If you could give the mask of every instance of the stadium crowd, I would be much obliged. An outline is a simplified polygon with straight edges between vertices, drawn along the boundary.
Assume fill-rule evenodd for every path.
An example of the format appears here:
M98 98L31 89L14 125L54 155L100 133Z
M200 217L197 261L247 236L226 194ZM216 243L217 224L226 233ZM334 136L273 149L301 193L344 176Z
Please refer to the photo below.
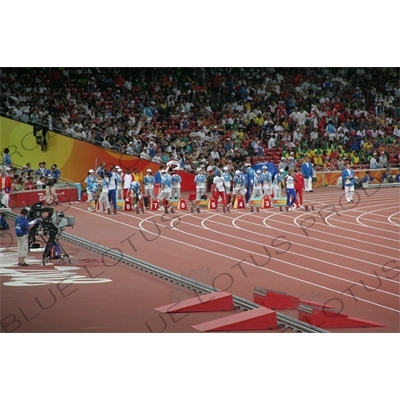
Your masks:
M270 161L280 169L288 165L292 168L299 167L307 156L317 170L343 170L347 161L355 168L382 168L400 164L399 144L400 132L400 73L398 68L1 68L1 115L33 125L35 134L41 131L46 141L46 131L50 130L124 153L164 164L173 159L178 161L182 169L195 172L200 166L207 169L228 167L230 172L243 168L245 164Z

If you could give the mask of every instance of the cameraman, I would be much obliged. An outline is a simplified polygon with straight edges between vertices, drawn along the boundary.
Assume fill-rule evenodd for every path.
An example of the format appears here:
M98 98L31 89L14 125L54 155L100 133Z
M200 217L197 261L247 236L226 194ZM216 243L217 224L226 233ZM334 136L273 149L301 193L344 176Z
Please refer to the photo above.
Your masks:
M48 170L45 176L46 180L46 201L48 206L52 204L52 202L51 195L56 205L58 205L59 202L56 191L55 186L60 176L60 172L57 168L57 164L53 164L50 170Z
M27 218L28 210L24 208L21 210L20 215L16 218L15 225L15 230L17 238L18 250L18 266L30 266L25 261L28 251L28 237L29 231L35 224L38 220L35 220L29 223Z

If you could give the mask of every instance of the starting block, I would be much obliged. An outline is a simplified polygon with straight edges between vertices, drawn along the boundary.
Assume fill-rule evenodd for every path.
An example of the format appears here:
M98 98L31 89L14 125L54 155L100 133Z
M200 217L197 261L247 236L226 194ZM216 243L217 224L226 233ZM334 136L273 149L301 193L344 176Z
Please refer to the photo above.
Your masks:
M259 212L260 207L262 203L262 198L261 198L253 197L255 198L250 198L249 201L250 211L253 212Z
M277 316L275 311L263 307L259 307L251 310L232 314L232 315L192 326L193 328L202 332L223 331L237 331L260 330L277 330Z
M292 309L297 309L301 304L311 306L323 307L328 310L333 308L332 306L318 302L310 300L302 299L298 297L290 295L286 293L274 291L262 288L255 287L253 291L253 302L264 307L275 310Z
M304 208L305 206L305 211L315 211L314 207L312 204L311 206L305 205Z
M261 201L260 208L264 209L268 208L272 208L274 204L274 198L271 205L270 199L266 196L264 196Z
M276 206L286 206L287 202L287 198L285 197L274 197L273 200L273 205Z
M155 198L151 200L151 210L154 211L158 211L160 206L159 202L157 198Z
M187 209L187 203L185 199L184 198L180 198L178 202L177 207L178 210L182 210L186 211Z
M263 196L262 198L252 198L249 200L250 210L252 212L257 211L255 212L259 212L261 207L261 209L263 209L272 208L273 204L267 196Z
M197 200L196 199L195 204L192 208L191 206L191 211L192 213L196 210L197 213L200 213L200 209L203 208L211 209L212 210L216 210L217 208L217 201L213 197L208 200L209 199Z
M243 197L236 197L236 199L235 199L233 208L238 209L244 209L245 207L245 203Z
M322 307L314 307L302 304L300 304L298 308L298 319L303 322L326 329L327 328L352 328L375 327L385 327L382 324L372 321L355 318L348 315L336 312L331 310L327 310Z
M128 197L124 201L124 205L123 210L126 211L133 211L132 204L132 199Z

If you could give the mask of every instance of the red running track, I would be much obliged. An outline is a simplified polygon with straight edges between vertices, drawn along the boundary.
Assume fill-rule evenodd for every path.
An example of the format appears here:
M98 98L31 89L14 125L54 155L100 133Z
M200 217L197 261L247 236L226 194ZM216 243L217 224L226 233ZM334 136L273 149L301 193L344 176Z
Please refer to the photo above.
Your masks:
M201 214L177 211L173 214L147 211L143 216L126 211L111 215L86 212L86 203L75 203L56 208L76 217L76 223L69 233L121 251L140 259L247 299L252 300L255 286L330 305L334 310L356 318L373 321L386 326L378 328L328 329L333 332L400 332L399 249L400 213L398 188L384 188L356 191L353 204L344 202L343 192L338 188L322 188L305 195L305 204L314 205L315 211L279 212L278 208L252 213L248 210L234 210L225 214L220 211L201 210ZM153 308L192 297L193 293L143 273L72 246L73 264L80 269L76 274L110 281L97 284L74 284L66 288L64 294L78 287L77 291L66 297L58 289L57 306L46 313L37 307L35 296L47 294L47 302L52 301L48 286L7 286L11 277L1 276L2 317L12 315L22 323L18 331L41 332L195 332L192 325L216 318L225 313L192 314L165 321ZM40 311L42 314L27 322L19 309L32 316ZM283 310L282 313L297 317L297 310Z

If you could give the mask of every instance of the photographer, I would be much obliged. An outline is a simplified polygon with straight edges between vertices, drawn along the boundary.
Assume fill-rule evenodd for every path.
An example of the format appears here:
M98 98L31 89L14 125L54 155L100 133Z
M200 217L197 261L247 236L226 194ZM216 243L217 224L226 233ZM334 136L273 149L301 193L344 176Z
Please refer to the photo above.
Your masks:
M28 210L24 208L21 210L20 215L16 218L15 225L15 230L17 238L18 250L18 266L30 266L25 261L28 251L28 238L29 230L36 224L37 220L34 220L29 223L27 218Z
M55 186L60 176L60 172L57 168L57 164L53 164L50 170L48 170L45 176L46 180L45 179L46 185L46 201L48 206L52 204L53 200L57 206L59 202L56 191Z

